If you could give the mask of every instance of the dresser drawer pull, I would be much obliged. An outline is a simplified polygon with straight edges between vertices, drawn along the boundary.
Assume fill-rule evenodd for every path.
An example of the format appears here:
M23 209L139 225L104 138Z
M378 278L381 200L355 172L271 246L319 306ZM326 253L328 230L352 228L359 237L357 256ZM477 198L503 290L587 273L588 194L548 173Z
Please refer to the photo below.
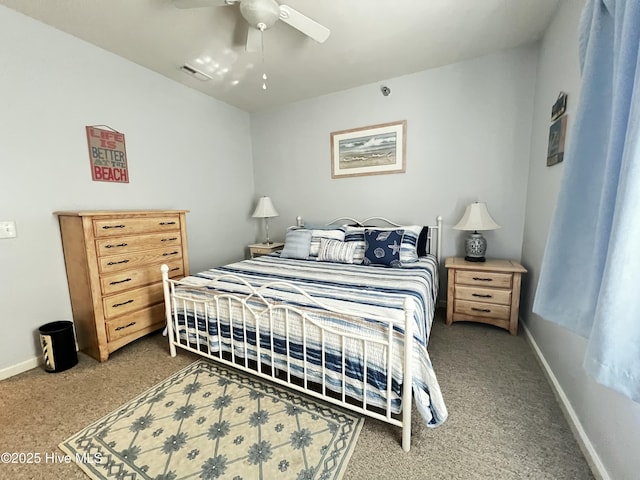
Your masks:
M171 268L170 271L175 271L180 269L180 267L173 267L175 268Z
M172 221L168 222L160 222L160 225L175 225L176 223L175 221Z
M105 246L105 248L124 247L128 245L127 243L122 243L120 244L112 245L110 244Z
M164 256L174 255L180 253L177 251L173 251L175 252L167 252L163 253L163 257Z
M473 277L473 280L478 281L493 281L493 279L491 278L485 278L477 277Z
M480 294L474 293L471 295L475 297L486 298L492 298L493 296L494 295L486 294Z
M492 311L489 309L484 309L472 307L471 310L482 312L489 313Z
M123 280L110 282L110 285L114 285L118 284L125 283L132 280L131 278L127 278Z
M135 325L136 323L137 322L132 322L128 324L123 326L117 327L114 329L117 331L122 330Z
M129 300L125 302L112 305L112 308L115 308L132 303L135 301L132 299Z
M130 261L127 259L124 260L116 262L108 262L107 266L108 265L112 265L128 263Z
M120 228L125 228L125 225L121 225L116 225L112 226L108 225L102 227L103 229Z
M161 239L162 242L170 241L174 241L177 240L177 237L171 237L173 238L169 238Z

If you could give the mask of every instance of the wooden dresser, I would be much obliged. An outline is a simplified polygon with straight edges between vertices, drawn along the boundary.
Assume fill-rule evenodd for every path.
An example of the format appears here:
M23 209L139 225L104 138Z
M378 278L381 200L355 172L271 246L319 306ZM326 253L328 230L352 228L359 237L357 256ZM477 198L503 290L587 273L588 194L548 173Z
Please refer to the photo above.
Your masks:
M448 273L447 317L445 322L449 325L456 321L471 321L485 323L507 329L513 335L517 335L521 280L521 274L527 272L525 268L517 262L512 260L488 260L484 262L469 262L460 257L448 257L445 263Z
M186 228L186 210L147 210L143 211L69 211L55 212L59 219L71 302L76 333L80 349L100 361L105 361L113 351L140 337L164 326L165 318L162 279L160 267L165 262L169 267L169 277L181 277L189 274Z

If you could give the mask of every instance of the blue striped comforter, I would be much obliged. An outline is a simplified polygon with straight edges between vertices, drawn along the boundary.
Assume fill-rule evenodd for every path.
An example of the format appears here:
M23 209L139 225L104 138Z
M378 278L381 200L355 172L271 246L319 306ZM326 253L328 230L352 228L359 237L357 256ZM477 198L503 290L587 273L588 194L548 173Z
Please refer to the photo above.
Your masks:
M389 268L280 258L277 253L204 271L182 280L197 284L227 274L242 278L255 287L278 280L296 285L320 301L338 309L360 312L361 322L337 314L327 319L327 312L318 310L315 314L316 319L327 320L339 330L366 335L377 334L376 322L367 319L367 314L397 320L394 333L397 355L393 357L392 412L401 412L402 358L402 339L404 323L403 302L408 296L415 304L414 322L413 377L412 381L415 403L426 424L432 427L440 425L447 417L447 411L427 350L438 288L438 271L435 257L428 256L401 268ZM285 339L284 329L274 327L272 332L260 330L261 360L282 369L287 369L285 353L287 346L293 360L288 366L293 376L302 372L302 362L318 366L315 370L318 379L323 376L320 366L322 356L331 372L324 374L328 387L340 392L343 365L348 379L347 391L352 397L361 399L363 395L363 356L357 345L347 343L346 363L337 353L340 346L331 344L331 339L326 337L322 354L320 350L320 340L313 337L313 333L306 332L306 358L303 353L301 332L290 331ZM384 352L369 351L367 355L367 402L382 407L387 396ZM209 322L208 335L211 350L233 348L228 323L221 322L221 337L217 336L217 322ZM275 290L272 297L314 311L312 303L300 293L283 287ZM197 322L199 332L206 332L203 312L189 312L186 317L190 340L195 342L194 327ZM240 328L234 327L233 338L256 346L255 329L249 331L245 339ZM223 290L231 292L243 292L246 287L230 282ZM178 287L177 292L187 292L191 295L204 295L201 291L195 293L187 287ZM275 359L264 351L274 345ZM184 326L185 316L180 313L180 323ZM251 357L257 358L254 347ZM183 337L186 329L179 328Z

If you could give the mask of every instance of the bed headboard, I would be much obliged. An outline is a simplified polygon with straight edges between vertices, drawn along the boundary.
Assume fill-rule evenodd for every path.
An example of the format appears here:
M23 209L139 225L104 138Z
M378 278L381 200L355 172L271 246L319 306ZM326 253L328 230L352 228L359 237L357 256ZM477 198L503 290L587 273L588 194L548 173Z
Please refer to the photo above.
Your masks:
M437 258L439 265L441 261L442 221L442 216L437 216L435 225L425 225L428 227L427 236L428 253L433 255ZM358 220L351 217L338 217L325 225L334 225L347 223L358 226L386 226L400 227L403 225L382 217L373 216L362 220ZM304 226L304 222L302 217L298 216L295 223L299 226Z

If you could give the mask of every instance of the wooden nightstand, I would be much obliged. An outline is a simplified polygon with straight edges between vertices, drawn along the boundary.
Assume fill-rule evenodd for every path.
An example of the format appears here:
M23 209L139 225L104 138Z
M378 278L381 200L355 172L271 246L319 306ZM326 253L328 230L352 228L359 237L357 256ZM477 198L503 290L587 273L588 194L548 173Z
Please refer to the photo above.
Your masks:
M516 261L508 260L488 260L484 262L469 262L460 257L450 257L446 259L445 266L448 270L448 287L446 324L449 325L456 321L474 321L494 325L508 330L513 335L517 335L518 327L518 316L521 282L521 274L526 273L526 269Z
M264 243L252 244L248 246L251 258L254 258L258 256L263 255L269 254L282 249L285 243L273 242L269 244Z

